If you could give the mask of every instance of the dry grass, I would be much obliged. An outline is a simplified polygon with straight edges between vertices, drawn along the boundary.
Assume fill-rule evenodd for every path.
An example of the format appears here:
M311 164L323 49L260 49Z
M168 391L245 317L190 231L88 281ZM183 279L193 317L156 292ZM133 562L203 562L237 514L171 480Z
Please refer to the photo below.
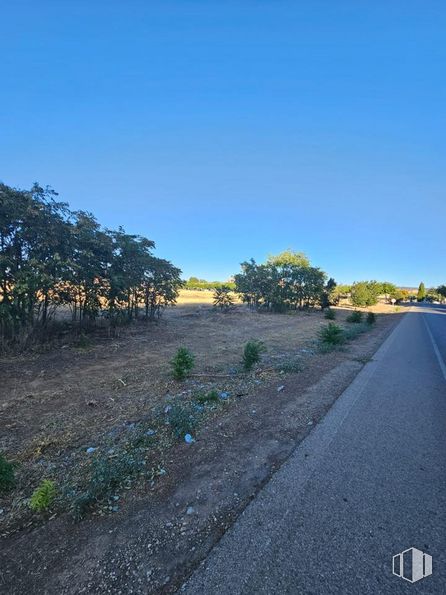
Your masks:
M179 294L178 301L178 306L193 305L199 304L206 305L212 305L213 301L213 295L214 295L212 290L196 290L182 289ZM240 301L237 294L232 294L234 302L240 303Z
M170 309L158 324L140 324L125 330L119 339L102 339L86 350L69 347L48 353L0 360L0 374L2 378L2 391L0 399L0 417L4 428L1 447L13 453L34 451L34 443L49 442L48 448L54 449L59 441L64 449L69 435L72 446L91 440L96 433L113 424L140 417L165 399L166 395L174 395L185 388L171 379L169 363L179 346L188 347L196 356L196 373L228 373L241 365L243 346L250 339L262 340L268 350L264 357L266 366L283 357L294 355L316 338L320 328L327 323L321 312L296 312L282 315L253 312L242 306L237 306L229 313L218 312L204 302L212 292L189 292L182 296L181 306ZM338 308L336 322L343 323L350 309ZM396 308L380 306L373 309L379 312L394 312Z
M327 324L322 312L291 312L283 315L250 311L246 306L238 305L224 314L202 301L212 292L192 292L185 297L201 301L184 303L167 311L165 317L155 323L139 323L123 329L120 337L113 339L97 336L91 347L80 349L67 345L60 349L38 354L0 359L0 375L3 389L0 395L0 421L3 430L0 440L0 448L9 458L20 462L20 486L14 493L13 501L0 501L0 507L13 511L8 517L11 526L21 518L31 486L35 486L46 473L60 485L78 463L81 471L88 462L85 452L88 447L99 447L100 453L111 440L119 440L135 422L159 423L167 404L189 402L199 395L214 390L227 392L233 397L256 398L264 385L284 382L284 374L306 370L315 353L315 341L321 328ZM196 366L193 376L180 383L172 379L169 363L180 345L188 348L195 354ZM261 340L267 348L260 365L253 373L243 373L242 356L245 343L252 339ZM336 308L336 322L342 324L352 310L345 308ZM169 446L160 439L158 447Z

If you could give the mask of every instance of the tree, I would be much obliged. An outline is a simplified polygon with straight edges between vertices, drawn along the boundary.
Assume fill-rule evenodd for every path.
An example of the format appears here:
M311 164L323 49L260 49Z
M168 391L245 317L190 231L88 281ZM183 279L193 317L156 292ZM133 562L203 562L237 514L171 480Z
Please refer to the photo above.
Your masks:
M351 288L351 300L352 304L356 307L363 307L370 306L376 304L378 300L378 296L380 293L382 288L381 288L380 284L374 281L361 281L353 284Z
M0 348L18 341L19 336L22 344L40 329L47 332L48 321L59 305L64 304L71 309L73 322L83 327L94 325L99 314L106 314L113 325L118 317L129 321L138 316L139 305L144 302L147 316L159 315L164 307L175 302L182 283L180 270L167 261L153 257L154 242L141 236L127 234L121 227L116 231L103 229L92 214L81 211L71 212L66 204L55 199L58 193L35 184L29 191L19 190L0 184Z
M287 253L284 258L281 254L277 257L270 257L266 263L258 265L253 259L241 264L242 270L235 278L236 291L242 296L242 300L252 307L261 307L271 311L281 312L286 310L314 306L322 303L326 274L318 268L296 263L303 261L299 258L294 261L294 256Z
M310 266L310 262L307 256L302 252L296 252L289 249L282 252L277 255L270 255L267 260L267 264L275 266L282 267L289 265L293 266L306 267Z
M163 259L152 257L150 264L145 270L142 282L146 318L154 319L155 316L160 317L163 311L167 306L175 304L180 290L184 283L181 279L181 270L168 261Z
M439 285L441 286L437 287L437 292L441 297L441 301L445 301L446 299L446 285Z
M419 285L418 291L417 294L417 301L420 302L424 300L426 296L426 292L424 283L422 281Z
M381 283L380 282L381 289L380 293L384 294L387 302L388 302L392 299L393 299L397 300L398 290L396 286L392 283L386 281Z
M338 303L338 299L336 295L336 289L337 285L335 280L331 277L327 282L323 291L321 299L321 308L324 309Z

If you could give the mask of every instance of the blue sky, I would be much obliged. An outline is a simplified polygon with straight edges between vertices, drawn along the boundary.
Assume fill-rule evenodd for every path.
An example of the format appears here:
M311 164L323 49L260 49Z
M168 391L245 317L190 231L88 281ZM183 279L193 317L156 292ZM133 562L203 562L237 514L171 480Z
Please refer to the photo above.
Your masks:
M157 255L173 260L188 275L221 280L238 271L240 261L253 257L260 261L270 254L289 248L306 252L314 263L342 282L368 278L387 279L400 284L417 285L422 279L428 286L446 282L445 253L446 183L446 4L442 1L317 1L136 1L64 0L23 2L19 0L2 6L0 125L0 180L14 186L29 188L34 181L53 186L73 209L90 210L106 227L124 226L127 231L144 235L157 242Z

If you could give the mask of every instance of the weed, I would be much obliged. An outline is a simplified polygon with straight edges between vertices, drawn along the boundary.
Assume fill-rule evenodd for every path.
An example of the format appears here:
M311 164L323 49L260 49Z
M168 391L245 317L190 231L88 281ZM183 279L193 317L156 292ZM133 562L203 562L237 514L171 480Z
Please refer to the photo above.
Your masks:
M15 473L14 475L15 464L7 461L2 453L0 453L0 492L5 492L13 488L15 484Z
M184 347L180 347L177 352L171 363L173 371L173 375L174 379L179 380L184 379L193 368L195 364L195 360L194 356L188 349Z
M348 317L347 315L346 321L350 323L361 323L363 319L363 314L361 311L355 310Z
M325 313L324 317L329 320L333 320L336 318L336 314L334 310L330 308L328 308Z
M281 372L288 373L297 373L301 372L304 368L304 366L301 360L297 358L293 359L289 359L277 365L276 369Z
M370 325L375 323L376 321L376 315L372 312L368 312L366 319L366 322Z
M218 402L219 400L219 396L217 391L216 390L212 390L205 393L199 393L195 398L196 401L201 404L205 404L211 402Z
M137 449L146 449L152 446L156 443L156 438L154 434L148 434L146 428L138 428L133 434L131 438L127 443L127 451L131 451Z
M144 460L135 456L131 453L127 452L121 452L117 456L110 458L98 458L93 460L90 469L90 476L85 491L77 495L74 499L71 506L72 515L76 520L80 520L93 505L95 503L106 497L110 491L118 487L131 477L141 472L144 468Z
M190 405L174 404L168 412L168 421L174 434L178 437L182 437L186 434L190 433L195 429L198 424L198 421L196 416L196 412Z
M251 370L254 365L260 361L261 353L265 351L266 349L262 341L250 341L245 344L243 355L243 365L245 370L247 371Z
M30 500L29 505L31 509L37 512L42 512L48 509L52 504L56 496L56 489L54 481L50 480L43 480L33 493Z

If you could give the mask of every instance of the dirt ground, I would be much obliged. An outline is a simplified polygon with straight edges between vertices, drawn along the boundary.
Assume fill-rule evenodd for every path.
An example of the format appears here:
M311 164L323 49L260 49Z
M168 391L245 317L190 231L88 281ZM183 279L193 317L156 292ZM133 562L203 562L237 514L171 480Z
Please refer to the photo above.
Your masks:
M376 307L382 314L373 328L340 350L324 354L318 352L315 341L318 332L327 322L320 312L281 315L251 312L240 304L230 313L214 312L204 291L197 296L188 295L156 324L139 324L123 330L119 338L95 337L91 345L80 349L68 345L54 351L0 360L1 393L0 397L1 449L9 458L19 462L16 490L0 500L0 531L2 536L0 590L10 593L77 593L88 592L135 593L174 592L266 481L316 423L371 356L402 314L387 306ZM48 513L31 513L26 502L41 478L51 477L61 484L74 468L83 469L88 463L87 447L97 448L96 456L107 452L111 432L118 449L122 435L146 418L151 421L179 398L191 403L196 394L213 388L226 397L208 409L191 445L179 440L164 441L165 429L161 425L147 456L150 463L163 471L147 480L126 484L112 491L116 507L107 500L80 522L74 523L70 515L56 507ZM178 347L184 345L196 354L196 375L181 383L171 380L168 363ZM249 338L262 340L268 348L255 372L246 375L239 370L243 346ZM343 324L349 310L338 308L336 322Z

